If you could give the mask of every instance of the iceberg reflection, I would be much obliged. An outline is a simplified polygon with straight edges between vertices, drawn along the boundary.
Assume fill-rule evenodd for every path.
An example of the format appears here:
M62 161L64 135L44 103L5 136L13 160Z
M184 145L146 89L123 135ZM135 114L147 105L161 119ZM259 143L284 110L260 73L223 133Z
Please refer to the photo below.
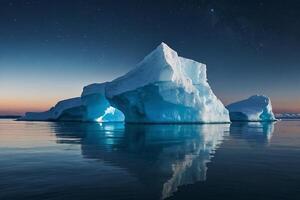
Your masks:
M153 190L152 194L162 194L156 198L166 198L172 195L176 191L179 186L206 180L207 163L210 162L213 155L221 143L225 135L229 133L229 124L180 125L126 125L116 123L112 124L106 123L101 124L93 123L57 123L54 129L58 143L68 143L73 144L78 142L81 146L81 152L84 158L101 160L108 164L120 167L139 180L140 184L148 190Z
M173 173L171 178L166 181L163 186L162 198L166 198L172 195L176 191L179 186L183 185L192 184L198 181L205 181L206 179L207 164L211 159L216 150L223 140L224 134L229 133L225 129L230 126L222 125L221 126L215 125L203 125L199 127L198 126L199 136L197 139L189 141L182 150L183 150L184 155L175 160L172 165L172 169ZM176 152L180 152L179 150Z
M237 136L241 137L246 140L254 142L256 144L267 144L271 141L272 135L274 131L274 124L277 122L233 122L230 126L230 135L233 136Z

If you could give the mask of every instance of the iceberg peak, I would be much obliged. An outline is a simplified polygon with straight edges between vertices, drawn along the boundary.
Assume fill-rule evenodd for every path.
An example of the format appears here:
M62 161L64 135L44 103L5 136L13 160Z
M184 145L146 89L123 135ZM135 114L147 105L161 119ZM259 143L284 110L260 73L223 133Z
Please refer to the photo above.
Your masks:
M164 56L165 55L171 54L175 52L177 55L177 52L167 45L167 44L163 42L158 46L157 47L154 51L159 51L163 52Z
M151 62L154 60L160 61L160 62L171 66L171 67L175 64L174 61L175 63L177 58L178 60L178 55L176 51L169 47L166 43L163 42L159 45L142 60L137 66L137 67L141 65L150 61ZM158 65L155 67L159 67L163 68L166 66L164 65Z
M130 72L106 84L105 93L112 106L116 107L124 113L126 122L143 123L150 123L175 122L184 123L199 122L203 123L216 122L229 122L229 113L218 98L213 93L207 81L206 74L206 65L195 61L178 56L177 52L172 49L165 43L162 43L149 54Z
M206 71L206 65L195 61L178 56L177 52L172 49L165 43L161 43L139 63L135 67L135 68L123 76L116 79L109 83L108 84L110 89L106 91L106 95L109 99L113 96L126 91L130 91L140 87L158 82L175 82L183 87L188 91L191 92L195 89L193 85L200 84L207 84Z

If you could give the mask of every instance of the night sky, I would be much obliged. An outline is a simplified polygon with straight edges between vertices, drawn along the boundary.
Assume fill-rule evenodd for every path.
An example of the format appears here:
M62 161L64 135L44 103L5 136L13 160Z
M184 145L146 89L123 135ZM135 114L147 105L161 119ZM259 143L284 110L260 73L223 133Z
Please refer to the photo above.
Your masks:
M18 0L14 1L0 0L0 114L22 114L26 111L39 111L46 110L60 100L80 95L83 86L91 83L111 80L133 68L141 59L163 41L176 51L182 56L207 64L208 80L214 92L225 104L242 99L254 94L264 94L270 97L276 112L300 112L300 1L277 0L273 1L237 0L195 1L131 1L53 0Z

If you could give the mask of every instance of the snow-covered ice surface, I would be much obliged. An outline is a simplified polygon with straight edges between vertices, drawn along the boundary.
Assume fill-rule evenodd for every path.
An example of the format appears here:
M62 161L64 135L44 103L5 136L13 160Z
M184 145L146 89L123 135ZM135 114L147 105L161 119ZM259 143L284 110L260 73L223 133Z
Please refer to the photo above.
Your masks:
M233 103L227 106L227 110L228 109L230 113L230 117L231 121L275 121L276 119L272 111L272 108L271 101L268 97L261 95L255 95L253 96L252 96L247 99Z
M164 43L163 43L141 61L134 69L123 76L116 79L106 84L106 96L112 105L120 110L124 113L126 122L141 123L216 123L229 122L229 112L214 94L211 89L207 81L206 72L206 65L195 61L178 56L178 54Z
M120 121L124 121L124 116L122 112L112 107L106 98L104 93L105 89L105 83L98 84L96 83L84 87L81 97L74 98L65 100L59 102L53 107L49 110L44 112L30 112L26 113L24 117L20 118L20 120L45 121L49 120L62 121L94 121L103 122Z

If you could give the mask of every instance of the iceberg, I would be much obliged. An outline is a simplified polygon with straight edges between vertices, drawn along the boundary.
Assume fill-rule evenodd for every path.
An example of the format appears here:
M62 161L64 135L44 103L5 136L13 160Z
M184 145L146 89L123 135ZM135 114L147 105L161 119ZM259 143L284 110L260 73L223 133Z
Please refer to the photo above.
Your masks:
M252 96L247 99L233 103L227 106L227 110L228 109L230 113L230 117L231 121L276 121L276 119L272 111L272 108L271 101L267 96L259 95L255 95L253 96Z
M29 112L25 114L26 115L18 120L33 121L92 121L103 122L120 121L124 121L124 116L122 112L111 106L107 99L105 97L105 83L96 83L84 87L81 97L78 97L65 100L59 102L53 107L49 110L44 112Z
M112 106L119 109L124 113L126 122L133 123L217 123L230 122L229 113L220 100L215 95L211 89L207 81L206 69L206 65L195 61L178 56L177 52L172 49L163 42L158 47L147 56L131 71L107 84L105 89L106 97Z

